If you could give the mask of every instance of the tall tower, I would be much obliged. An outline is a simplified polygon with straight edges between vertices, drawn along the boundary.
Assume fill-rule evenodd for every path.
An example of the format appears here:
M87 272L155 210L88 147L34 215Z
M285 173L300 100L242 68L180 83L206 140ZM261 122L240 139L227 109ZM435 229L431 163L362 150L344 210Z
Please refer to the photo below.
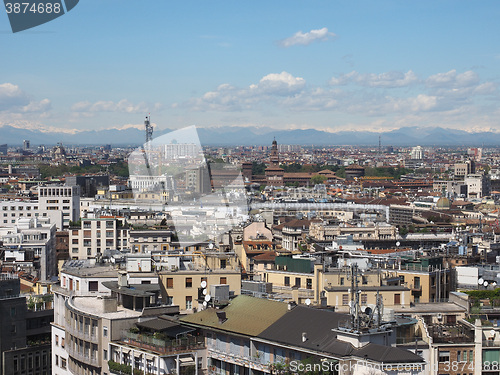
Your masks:
M278 150L277 141L274 139L272 143L272 147L270 157L271 165L274 166L279 167L279 155Z
M146 143L152 141L153 130L153 126L150 123L150 115L149 115L147 116L146 116L144 124L145 125L146 137Z

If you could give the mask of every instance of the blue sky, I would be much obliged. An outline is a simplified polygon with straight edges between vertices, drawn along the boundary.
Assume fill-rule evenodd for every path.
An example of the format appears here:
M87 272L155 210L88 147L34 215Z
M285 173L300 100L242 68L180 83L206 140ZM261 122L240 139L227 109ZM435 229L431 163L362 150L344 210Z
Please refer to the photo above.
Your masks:
M312 128L331 131L353 129L382 131L407 126L439 126L468 130L499 130L500 26L500 3L496 1L250 1L82 0L71 12L47 24L16 34L11 33L6 12L0 15L0 124L46 130L61 129L65 131L142 126L144 116L150 112L153 124L160 128L181 128L187 126L245 126L278 128Z

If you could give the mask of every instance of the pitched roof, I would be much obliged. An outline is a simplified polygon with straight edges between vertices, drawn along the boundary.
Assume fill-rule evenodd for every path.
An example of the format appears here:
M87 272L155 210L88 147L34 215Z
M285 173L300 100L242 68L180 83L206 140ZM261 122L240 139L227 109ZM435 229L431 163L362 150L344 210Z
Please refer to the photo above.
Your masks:
M222 310L226 315L226 320L221 323L217 315L221 310L207 309L187 316L181 319L182 322L194 324L198 326L203 326L236 333L252 336L256 336L278 320L288 311L288 305L285 303L242 295L233 299L229 305Z
M351 356L373 360L377 362L391 363L424 362L423 358L411 352L399 348L369 343L361 348L354 348L350 343L337 339L335 334L331 330L339 327L339 323L349 319L349 315L340 313L301 306L297 306L287 313L258 336L260 338L280 343L331 354L341 357ZM307 340L303 341L302 336L304 332Z
M334 312L327 310L323 310L301 306L297 306L289 311L281 318L258 336L260 338L298 347L302 347L318 351L331 353L343 356L350 354L353 349L352 344L337 340L331 330L338 327L340 322L345 321L349 319L349 315ZM307 340L303 343L302 338L302 333L306 334Z
M377 344L370 343L362 347L353 351L352 355L361 358L373 360L378 362L389 363L413 363L424 362L424 359L416 354L408 350L401 349L397 347L385 346Z

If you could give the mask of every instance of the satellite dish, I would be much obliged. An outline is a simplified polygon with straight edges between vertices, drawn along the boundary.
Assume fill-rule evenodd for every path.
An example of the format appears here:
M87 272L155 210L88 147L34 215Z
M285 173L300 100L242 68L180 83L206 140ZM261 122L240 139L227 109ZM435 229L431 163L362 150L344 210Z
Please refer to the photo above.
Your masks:
M204 296L207 295L207 289L203 289L203 291L202 292Z
M489 283L487 282L489 281L484 281L483 285L486 287L487 287Z
M481 285L484 283L484 279L480 278L478 281L478 284Z
M491 336L495 336L495 330L491 329L493 330L489 330L491 331L489 332Z
M305 303L308 307L311 303L311 301L308 297L305 301Z
M208 293L206 296L205 294L205 301L208 302L210 301L211 297Z
M491 284L495 287L498 285L496 284L498 283L494 282Z
M207 284L207 283L204 279L201 283L201 287L204 288L206 288Z
M401 245L400 241L397 241L396 244L397 248L398 247Z
M205 301L203 301L203 306L206 307L207 306L207 302Z

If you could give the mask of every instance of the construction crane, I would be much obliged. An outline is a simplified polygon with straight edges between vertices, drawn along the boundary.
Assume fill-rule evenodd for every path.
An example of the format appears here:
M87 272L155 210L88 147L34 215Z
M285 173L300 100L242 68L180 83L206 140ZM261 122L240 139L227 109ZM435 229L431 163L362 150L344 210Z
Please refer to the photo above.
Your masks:
M145 127L146 137L146 143L152 141L153 130L153 126L150 123L150 114L147 116L146 117L144 123Z

